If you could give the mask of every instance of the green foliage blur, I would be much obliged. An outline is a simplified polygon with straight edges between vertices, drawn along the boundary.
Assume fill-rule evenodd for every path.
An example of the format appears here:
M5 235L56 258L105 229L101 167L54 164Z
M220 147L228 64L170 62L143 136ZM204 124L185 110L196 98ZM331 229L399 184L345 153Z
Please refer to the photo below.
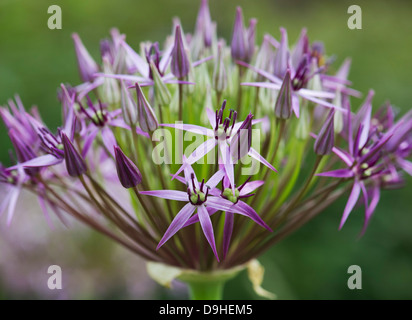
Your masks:
M19 93L26 108L37 104L46 124L55 129L60 123L60 107L56 97L56 90L61 83L79 84L71 33L77 32L93 56L98 57L100 40L108 36L110 28L115 27L127 35L128 43L135 47L143 40L162 41L171 31L173 16L179 16L186 32L193 30L199 2L191 0L155 0L151 1L131 0L0 0L0 106ZM412 299L412 214L411 209L412 181L410 178L404 189L385 192L366 233L361 239L357 238L363 223L363 208L355 209L342 231L337 230L345 202L341 201L270 250L260 259L266 270L263 287L276 293L280 299ZM351 79L355 88L365 93L371 87L377 92L374 101L375 109L389 99L402 114L411 108L412 32L412 2L405 1L341 1L255 0L210 0L212 19L218 22L218 34L230 41L236 5L243 6L245 19L258 18L258 40L268 31L279 39L279 26L287 27L290 44L296 40L302 27L307 27L310 41L319 40L324 42L328 54L336 56L335 68L347 57L352 57ZM224 297L228 299L257 299L244 272L237 278L227 284ZM47 9L52 3L62 7L63 30L49 30L47 26ZM362 290L349 290L347 286L347 270L350 265L359 265L363 272ZM362 30L351 30L347 28L348 6L356 3L362 7ZM8 164L8 151L11 147L5 128L0 125L0 162ZM172 297L171 293L159 287L152 299ZM4 298L9 298L3 287ZM356 108L360 100L353 103Z

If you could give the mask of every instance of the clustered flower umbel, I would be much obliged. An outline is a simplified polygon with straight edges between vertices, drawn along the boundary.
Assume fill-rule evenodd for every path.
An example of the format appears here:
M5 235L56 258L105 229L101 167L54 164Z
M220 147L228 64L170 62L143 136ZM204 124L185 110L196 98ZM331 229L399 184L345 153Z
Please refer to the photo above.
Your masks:
M310 42L305 28L295 44L290 47L286 30L280 28L280 39L268 34L257 44L257 20L252 18L246 28L241 8L237 8L230 45L217 36L217 25L211 19L207 0L202 0L194 32L185 33L178 19L173 20L172 34L162 43L126 43L126 36L113 28L109 38L101 41L101 64L91 56L77 34L73 36L81 82L76 86L62 84L58 94L63 116L62 125L55 131L48 129L36 108L26 111L18 96L0 109L0 113L14 148L11 166L0 165L0 183L7 185L0 204L0 213L7 211L7 223L11 224L14 213L20 190L25 189L35 192L49 224L50 211L62 220L69 214L150 261L199 270L225 269L246 263L301 226L341 197L349 196L339 228L344 225L357 202L365 206L364 233L383 190L403 186L405 173L412 175L412 163L407 160L412 151L412 111L395 121L396 110L388 102L372 114L372 89L355 114L350 102L363 95L350 87L348 58L336 72L321 42ZM202 138L189 152L184 152L189 143L186 132ZM130 204L116 198L118 187L129 196ZM165 143L158 135L165 130L174 143ZM172 164L158 162L167 158L173 159ZM183 145L176 144L181 136ZM257 166L259 170L246 170Z

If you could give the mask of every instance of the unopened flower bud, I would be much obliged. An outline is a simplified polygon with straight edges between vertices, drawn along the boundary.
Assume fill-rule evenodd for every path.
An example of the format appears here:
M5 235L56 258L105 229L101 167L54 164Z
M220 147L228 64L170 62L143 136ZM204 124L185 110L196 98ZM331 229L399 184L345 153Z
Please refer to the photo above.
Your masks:
M159 124L156 116L154 111L151 107L143 93L138 83L135 84L136 89L137 97L138 121L141 129L146 132L152 132L158 128Z
M326 155L331 153L334 146L334 116L335 110L331 109L324 124L323 125L320 132L317 137L314 146L314 150L316 154L321 155Z
M116 166L118 177L120 182L124 188L132 188L136 186L141 183L142 179L141 173L137 167L123 152L118 146L114 147L115 152Z
M121 83L121 106L122 110L123 118L126 124L133 126L137 124L138 120L138 111L137 106L131 94L126 86L122 80Z
M287 70L287 71L284 77L283 82L279 91L278 96L276 100L275 107L275 116L280 119L287 119L291 117L292 111L292 96L291 79L290 70Z
M152 75L153 76L155 96L158 104L163 106L165 105L169 105L171 101L171 95L168 89L163 81L159 72L153 61L150 61L150 67Z
M70 176L77 177L83 174L87 171L87 168L83 158L78 152L75 148L70 140L65 133L61 132L61 138L64 152L64 156L67 170Z
M218 92L222 92L226 89L227 85L227 78L226 69L224 63L224 54L223 49L224 45L222 40L218 43L217 56L215 62L215 64L213 76L213 88Z
M186 50L185 49L184 42L182 38L182 33L180 25L177 25L175 32L175 40L174 45L171 56L172 56L171 65L171 72L176 78L181 79L188 75L190 69L190 65Z

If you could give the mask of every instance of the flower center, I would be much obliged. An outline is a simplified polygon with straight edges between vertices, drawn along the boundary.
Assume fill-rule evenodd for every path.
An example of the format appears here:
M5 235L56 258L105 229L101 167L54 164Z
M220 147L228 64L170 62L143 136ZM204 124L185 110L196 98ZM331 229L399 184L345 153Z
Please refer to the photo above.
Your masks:
M204 178L202 181L199 188L195 188L194 174L191 175L192 188L188 187L187 191L189 200L191 204L198 206L203 204L206 202L209 190L209 189L206 185L206 192L204 192L204 186L205 188L204 182Z
M237 187L236 189L235 187L235 195L233 195L233 193L232 189L228 188L225 188L222 193L222 197L230 201L235 204L238 202L240 194L240 192Z

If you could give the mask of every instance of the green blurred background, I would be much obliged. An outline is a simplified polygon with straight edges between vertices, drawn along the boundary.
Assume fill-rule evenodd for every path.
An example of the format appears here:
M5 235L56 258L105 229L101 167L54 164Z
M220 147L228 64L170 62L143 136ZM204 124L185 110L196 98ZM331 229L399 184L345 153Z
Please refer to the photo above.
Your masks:
M52 0L0 0L0 106L16 93L20 95L26 107L37 104L45 121L52 129L60 124L60 108L56 98L56 89L61 82L79 83L71 33L78 32L92 55L98 57L100 39L107 37L111 27L116 27L127 36L128 42L136 47L140 40L162 40L171 30L171 21L174 16L179 16L186 32L193 30L199 2L191 0L154 0L150 1L130 0ZM337 230L345 201L339 202L296 233L274 247L260 259L266 270L264 287L285 299L412 299L412 216L411 208L412 182L410 178L404 190L386 191L364 238L357 239L363 220L363 208L356 209L341 232ZM355 88L363 92L371 88L376 90L374 108L378 107L388 99L404 113L411 108L412 36L412 3L408 1L355 1L362 9L363 30L350 30L347 26L347 9L354 1L229 0L210 0L212 19L218 22L218 34L230 40L236 5L243 6L245 18L258 17L258 40L268 31L279 39L279 26L287 27L290 42L294 43L302 27L307 27L310 40L323 40L327 53L337 55L336 67L348 56L354 59L350 76ZM225 299L256 299L246 274L244 273L226 286ZM47 25L47 8L53 4L61 5L63 17L63 30L48 30ZM363 289L351 291L347 286L347 270L350 265L359 265L363 272ZM4 127L0 126L0 162L8 163L8 150L11 146ZM186 297L156 286L153 294L147 299ZM3 285L0 289L0 298L17 298ZM121 293L112 297L134 298ZM79 256L83 252L79 246Z

